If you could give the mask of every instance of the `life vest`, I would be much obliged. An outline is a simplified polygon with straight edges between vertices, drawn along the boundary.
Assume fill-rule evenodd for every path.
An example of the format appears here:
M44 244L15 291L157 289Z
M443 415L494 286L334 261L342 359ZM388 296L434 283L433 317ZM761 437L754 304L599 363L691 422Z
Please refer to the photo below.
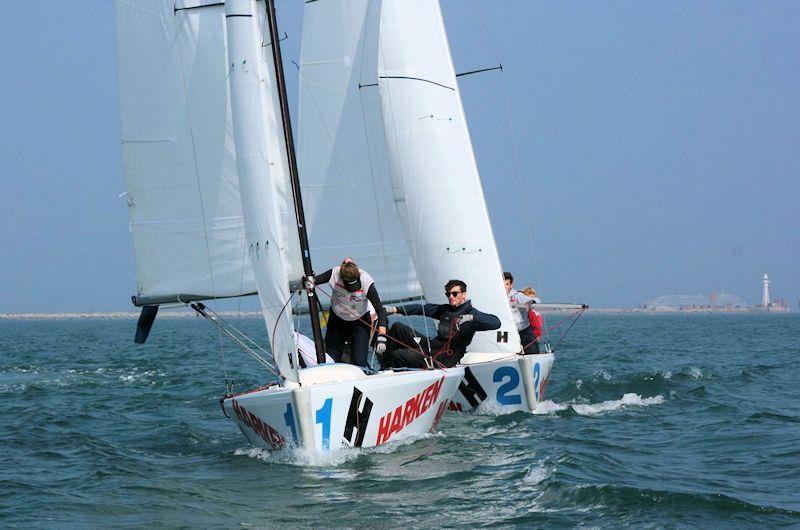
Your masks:
M528 309L528 319L533 330L535 336L537 340L541 339L543 327L543 318L542 314L532 309Z
M340 266L337 266L332 269L331 277L328 283L332 286L331 307L334 313L343 320L350 321L356 320L369 311L369 302L367 298L367 293L370 287L374 282L373 278L364 270L360 270L360 274L361 288L354 292L347 291L340 276Z

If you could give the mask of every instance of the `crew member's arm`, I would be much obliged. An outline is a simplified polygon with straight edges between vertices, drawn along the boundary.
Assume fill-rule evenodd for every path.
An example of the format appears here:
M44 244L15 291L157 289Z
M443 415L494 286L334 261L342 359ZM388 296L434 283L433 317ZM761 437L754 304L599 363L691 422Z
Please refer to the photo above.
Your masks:
M409 305L390 307L388 311L391 314L401 314L409 316L417 315L418 316L424 316L434 318L440 308L440 304L427 304L423 305L419 304L409 304Z
M328 269L328 270L320 274L315 275L315 282L317 285L327 283L330 281L332 274L332 269Z
M472 332L494 330L500 328L501 324L500 319L494 315L481 312L473 308L467 315L463 315L459 327L462 332ZM465 321L464 316L471 316L472 320Z
M374 308L377 315L378 334L386 334L386 327L388 323L387 313L381 301L374 284L371 284L367 292L367 298Z
M510 302L511 307L518 308L529 308L531 304L536 303L536 300L532 297L530 297L521 292L516 292Z

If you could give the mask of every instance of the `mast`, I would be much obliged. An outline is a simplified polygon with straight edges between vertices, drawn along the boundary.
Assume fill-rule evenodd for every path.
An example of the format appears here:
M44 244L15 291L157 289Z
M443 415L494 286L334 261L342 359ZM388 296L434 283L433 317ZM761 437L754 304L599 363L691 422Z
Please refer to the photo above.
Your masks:
M272 52L277 84L285 141L289 165L290 177L303 266L305 276L311 279L314 277L301 194L287 97L286 90L275 10L274 0L266 0L266 7ZM308 294L309 311L318 364L324 364L326 360L319 316L319 305L314 288Z

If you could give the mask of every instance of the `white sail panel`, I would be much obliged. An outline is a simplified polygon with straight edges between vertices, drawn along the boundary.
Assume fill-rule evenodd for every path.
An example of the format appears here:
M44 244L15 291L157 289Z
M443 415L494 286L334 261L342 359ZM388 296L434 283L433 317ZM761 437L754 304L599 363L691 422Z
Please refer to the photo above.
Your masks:
M444 303L443 287L450 278L461 279L467 283L469 296L476 308L497 315L502 323L501 330L476 334L469 350L488 352L520 352L521 346L504 288L500 263L463 110L438 1L431 0L384 0L380 25L379 84L395 198L405 216L412 253L424 294L428 301Z
M255 0L227 0L225 8L229 65L229 79L237 163L249 258L255 274L262 311L270 337L273 356L282 376L297 382L297 354L295 343L293 321L290 312L286 252L282 245L283 233L280 223L277 180L287 173L273 170L277 165L268 155L276 153L274 132L283 128L271 110L272 100L264 97L264 86L269 93L276 88L268 84L268 69L274 67L261 51L261 39L255 16L256 12Z
M228 99L223 10L220 6L175 11L173 3L160 0L117 0L117 41L123 153L137 269L138 297L140 303L175 300L178 295L206 298L233 296L255 292L255 284L246 251Z
M406 239L392 196L377 81L377 33L380 9L380 1L356 0L328 0L306 3L301 53L298 143L298 162L313 261L318 271L323 271L349 256L372 275L383 300L397 300L421 295Z
M257 15L256 20L260 35L260 50L264 67L261 71L265 81L259 85L263 100L263 109L266 125L265 129L267 153L270 173L277 192L274 197L280 230L279 235L284 253L287 273L290 282L298 282L303 275L303 270L295 206L293 198L286 143L282 123L277 83L271 47L266 44L270 42L269 29L266 17L266 2L256 2Z

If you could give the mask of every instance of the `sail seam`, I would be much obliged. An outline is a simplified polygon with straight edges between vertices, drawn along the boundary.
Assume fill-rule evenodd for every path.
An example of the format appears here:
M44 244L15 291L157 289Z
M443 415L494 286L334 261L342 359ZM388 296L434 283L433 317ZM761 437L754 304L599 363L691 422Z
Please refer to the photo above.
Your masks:
M414 80L428 83L450 90L455 91L455 88L446 85L430 80L422 78L407 76L379 76L379 79L393 79Z

